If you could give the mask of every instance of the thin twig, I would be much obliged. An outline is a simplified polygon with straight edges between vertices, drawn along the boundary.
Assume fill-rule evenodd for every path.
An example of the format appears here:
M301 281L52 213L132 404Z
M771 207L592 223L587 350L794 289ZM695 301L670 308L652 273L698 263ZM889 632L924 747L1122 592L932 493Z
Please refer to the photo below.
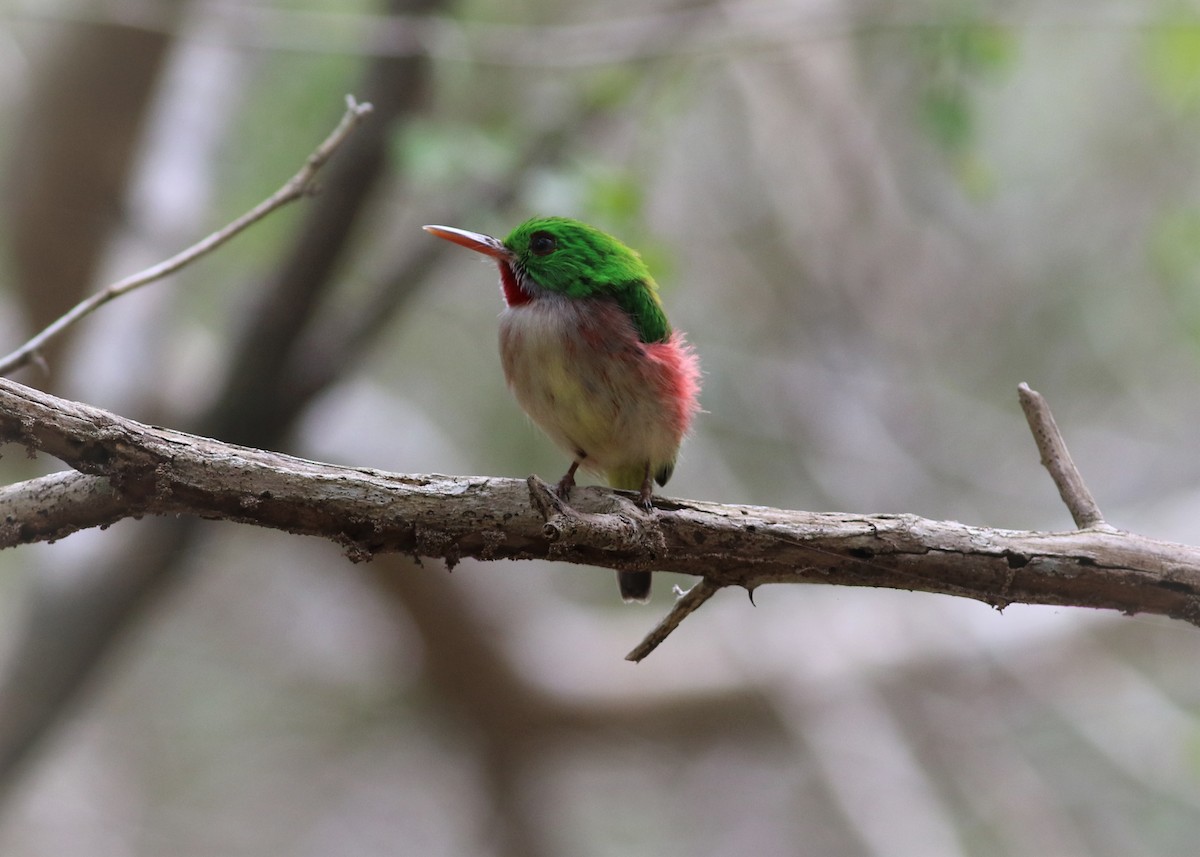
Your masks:
M655 650L681 623L689 615L701 606L718 591L720 587L706 578L702 579L678 599L666 617L625 657L627 661L640 662Z
M309 156L303 166L274 193L241 216L205 238L166 260L114 283L83 300L16 350L0 359L0 375L6 375L36 360L40 349L49 341L103 305L129 292L164 278L221 246L250 226L287 204L310 193L316 174L372 110L371 103L359 103L351 96L346 96L346 111L337 126Z
M1051 411L1043 396L1024 383L1018 385L1019 399L1041 456L1041 462L1048 470L1077 527L1082 529L1107 527L1104 517L1072 459Z

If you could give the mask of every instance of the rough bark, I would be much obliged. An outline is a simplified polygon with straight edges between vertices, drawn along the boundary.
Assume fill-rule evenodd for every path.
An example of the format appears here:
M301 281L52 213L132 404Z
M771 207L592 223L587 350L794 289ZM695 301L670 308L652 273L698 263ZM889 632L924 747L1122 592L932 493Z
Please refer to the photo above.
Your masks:
M54 475L8 487L0 496L0 547L63 537L77 529L145 515L183 515L230 520L332 539L356 562L385 551L440 558L452 564L465 556L483 560L541 558L613 568L673 571L702 576L710 585L755 588L765 583L814 583L895 588L969 597L1001 608L1011 603L1048 604L1162 614L1200 624L1200 549L1103 527L1066 532L1015 531L928 520L917 516L819 513L658 498L653 515L644 515L621 494L600 489L576 489L569 506L556 502L540 480L401 474L315 462L146 425L0 379L0 437L55 456L79 472L77 476Z

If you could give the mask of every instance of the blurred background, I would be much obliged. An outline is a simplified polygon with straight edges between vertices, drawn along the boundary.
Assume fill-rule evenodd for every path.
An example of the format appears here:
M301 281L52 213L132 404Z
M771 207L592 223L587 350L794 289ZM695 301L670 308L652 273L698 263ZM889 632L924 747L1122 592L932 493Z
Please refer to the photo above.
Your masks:
M533 213L575 215L642 250L706 369L702 416L666 494L818 511L901 512L1007 528L1070 529L1071 521L1041 467L1015 397L1021 380L1044 392L1109 522L1159 538L1200 543L1200 4L842 0L631 1L483 0L8 0L0 5L0 333L6 352L91 291L188 246L276 189L339 119L347 92L374 103L376 113L322 174L322 193L275 215L209 259L96 313L18 379L141 420L320 459L396 471L558 478L568 462L528 424L505 389L495 346L499 297L494 266L420 232L431 221L500 235ZM386 556L354 566L331 544L226 524L146 519L0 554L0 850L4 855L598 855L1193 855L1200 831L1200 630L1167 620L1015 605L1000 613L968 600L900 592L792 586L721 592L640 666L621 659L670 605L669 578L646 609L617 603L611 573L547 563L444 565ZM60 468L5 449L6 483Z

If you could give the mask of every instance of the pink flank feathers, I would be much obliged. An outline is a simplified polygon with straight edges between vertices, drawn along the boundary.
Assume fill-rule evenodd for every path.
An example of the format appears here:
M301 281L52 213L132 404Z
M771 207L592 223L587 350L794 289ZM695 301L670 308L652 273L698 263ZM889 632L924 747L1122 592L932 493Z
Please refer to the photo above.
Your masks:
M661 386L661 396L667 405L674 428L681 440L690 429L692 420L700 409L699 400L701 369L698 358L681 331L673 331L667 343L643 344L648 360L659 367L658 382Z

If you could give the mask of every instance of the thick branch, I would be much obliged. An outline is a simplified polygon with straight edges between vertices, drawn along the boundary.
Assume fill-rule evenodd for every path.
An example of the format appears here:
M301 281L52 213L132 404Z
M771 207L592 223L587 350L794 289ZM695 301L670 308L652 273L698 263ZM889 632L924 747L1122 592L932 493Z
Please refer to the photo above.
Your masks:
M81 514L76 522L57 531L39 521L61 521L54 488L41 479L24 486L41 492L41 512L14 513L0 525L0 547L60 537L81 526L93 526L131 516L179 514L231 520L333 539L346 547L351 560L369 559L375 552L396 551L456 561L465 556L484 560L544 558L615 568L647 568L701 575L714 587L736 585L752 589L764 583L819 583L896 588L970 597L1000 608L1012 603L1078 606L1163 614L1200 624L1200 549L1121 532L1092 529L1065 533L1000 530L903 515L829 514L659 499L655 516L625 517L616 543L608 529L586 527L586 515L613 509L613 492L578 488L571 500L578 511L569 540L556 540L543 512L532 505L526 480L394 474L313 462L143 425L88 406L65 401L0 378L0 437L53 455L82 473L106 478L115 495L101 494L106 514ZM64 478L62 503L78 503L77 486ZM641 528L630 542L629 526Z

